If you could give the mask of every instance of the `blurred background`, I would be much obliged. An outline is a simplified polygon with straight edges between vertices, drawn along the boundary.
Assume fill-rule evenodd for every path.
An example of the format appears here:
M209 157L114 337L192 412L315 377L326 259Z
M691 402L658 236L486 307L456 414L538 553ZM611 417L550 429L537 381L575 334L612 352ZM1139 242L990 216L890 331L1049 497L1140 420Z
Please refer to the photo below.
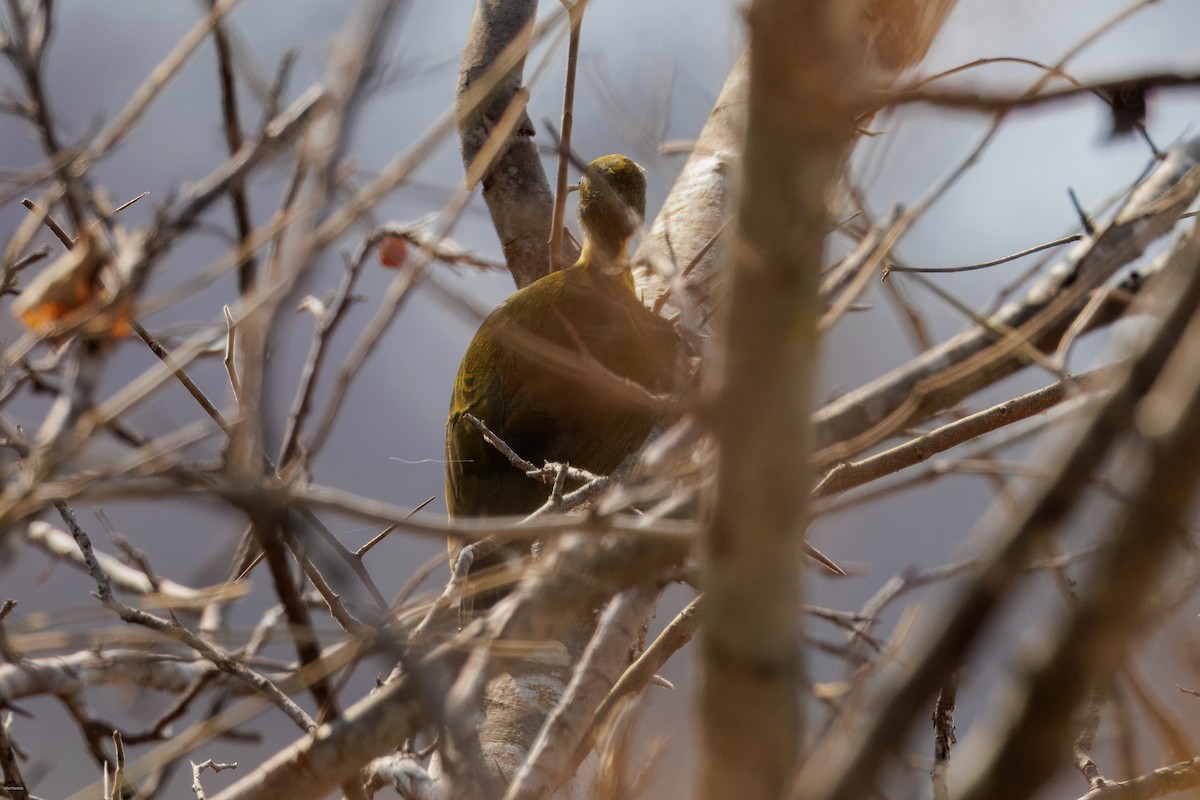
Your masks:
M669 146L695 138L745 40L737 3L727 0L591 0L584 23L573 147L584 159L619 150L648 168L651 219L687 155ZM981 159L901 242L896 254L915 266L952 266L987 260L1074 232L1080 224L1066 192L1073 187L1085 209L1097 210L1126 189L1150 163L1151 151L1141 138L1110 139L1106 106L1092 97L1011 115ZM409 507L435 497L428 512L441 515L443 427L451 380L478 320L420 290L409 300L353 387L329 444L313 465L315 481ZM891 574L952 561L997 490L987 478L951 467L937 481L819 518L811 537L831 558L856 568L852 577L833 581L813 571L811 604L856 611ZM56 4L56 27L48 58L48 93L65 139L83 141L120 108L153 67L204 12L205 4L180 0L67 1ZM399 19L389 63L354 132L348 153L358 182L365 182L452 108L457 67L473 4L413 0ZM157 206L225 159L214 51L210 40L192 57L138 127L94 172L116 203L150 192L119 217L130 228L146 224ZM961 0L919 72L928 75L986 57L1020 57L1050 64L1127 3L1116 0ZM990 123L988 116L911 106L877 117L855 156L854 171L873 213L913 204L967 155ZM243 523L238 514L210 501L105 503L102 509L163 575L194 586L219 582ZM322 78L334 33L343 27L352 3L246 0L231 15L241 72L267 85L286 50L298 52L286 99ZM1200 10L1195 0L1161 0L1147 6L1085 49L1066 69L1080 80L1200 66L1195 40ZM29 550L14 548L0 556L0 598L18 599L17 615L36 628L113 626L97 607L88 578ZM909 359L915 352L878 285L864 299L873 309L847 317L825 343L819 400L853 388ZM691 789L690 652L685 649L663 671L677 689L650 688L641 731L648 756L661 743L651 797L687 797ZM99 777L61 705L41 699L23 704L36 718L18 720L15 736L35 761L25 774L41 797L64 797ZM377 221L413 222L439 212L463 179L457 139L450 135L416 173L376 208ZM1145 668L1150 681L1200 739L1200 701L1177 694L1175 685L1198 686L1195 616L1165 629ZM212 230L190 238L161 263L145 293L150 297L179 284L225 251L231 221L228 205L218 202L204 220ZM312 316L289 311L273 360L269 401L278 440L311 333ZM207 326L223 331L221 306L237 297L235 278L230 275L206 291L142 321L169 340ZM397 533L373 551L366 564L385 595L397 591L420 564L444 552L444 544ZM546 123L559 124L564 52L543 41L526 62L526 80L551 56L532 88L530 114L545 149L553 147ZM1197 132L1200 91L1153 95L1147 129L1160 149ZM149 433L167 433L201 417L193 401L173 385L137 409L130 419ZM1033 262L1024 260L983 272L936 277L940 285L974 307L983 306ZM0 115L0 176L6 181L44 160L37 139L20 119ZM514 288L507 273L438 266L436 276L486 309ZM333 365L347 352L394 273L371 263L359 283L361 297L334 343ZM958 701L960 737L983 708L1005 661L971 665ZM452 234L459 245L488 260L502 257L485 208L477 195ZM995 64L954 76L954 84L1022 91L1042 74L1024 64ZM925 313L935 337L942 340L967 324L961 315L897 274L898 289ZM1015 637L1057 603L1049 579L1034 579L1026 606L1011 610L1003 637ZM283 161L249 185L252 214L260 224L278 207L288 175ZM299 294L321 295L335 287L362 229L323 259ZM140 342L123 343L105 380L105 395L156 363ZM116 691L94 697L101 717L153 716L165 701ZM1119 353L1124 327L1085 340L1070 365L1077 370L1095 366ZM209 396L227 404L232 399L218 355L188 369ZM294 738L294 729L271 710L253 722L267 754ZM245 745L217 741L191 757L255 765L260 757ZM39 426L52 398L27 396L10 403L8 412L31 432ZM977 402L997 401L1048 382L1047 375L1026 372L990 390ZM325 521L351 548L366 542L378 529L331 515ZM26 214L10 181L0 213L0 237L7 240ZM252 626L271 593L261 584L232 617L234 625ZM241 85L242 118L251 129L261 114L261 96L252 80ZM843 662L817 657L814 677L829 682L845 676ZM690 597L678 588L667 593L656 624L663 625ZM889 633L916 592L889 608L876 631ZM0 314L0 339L11 342L21 331L7 313ZM237 779L237 772L205 776L210 794ZM0 91L19 91L7 64L0 71ZM80 523L99 529L92 506L79 506ZM365 690L383 665L374 664L356 675ZM1068 795L1084 794L1079 777L1066 775ZM434 590L448 577L443 568L423 585ZM172 797L186 792L190 776L178 775ZM1085 513L1074 539L1086 542L1089 522ZM813 634L836 638L837 633L812 622ZM1107 513L1097 501L1093 522Z

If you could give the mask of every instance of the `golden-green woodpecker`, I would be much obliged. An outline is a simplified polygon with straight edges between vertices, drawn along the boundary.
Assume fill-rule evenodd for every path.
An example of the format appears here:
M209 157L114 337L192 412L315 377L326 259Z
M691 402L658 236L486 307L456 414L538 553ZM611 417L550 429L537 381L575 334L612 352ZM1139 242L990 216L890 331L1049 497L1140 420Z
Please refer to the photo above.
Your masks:
M613 375L604 375L605 370L657 394L670 390L678 340L672 325L642 305L635 292L627 258L628 244L645 210L646 179L640 166L622 155L608 155L592 161L580 183L579 218L585 236L579 260L571 267L549 274L511 295L484 320L465 353L454 384L446 430L446 500L450 517L527 516L546 502L552 487L526 476L484 438L463 416L471 413L523 458L539 466L546 461L561 462L599 474L608 474L643 443L659 418L651 408L612 391ZM505 560L499 555L472 565L471 575ZM476 606L488 605L498 595L480 592ZM461 544L450 542L452 563Z

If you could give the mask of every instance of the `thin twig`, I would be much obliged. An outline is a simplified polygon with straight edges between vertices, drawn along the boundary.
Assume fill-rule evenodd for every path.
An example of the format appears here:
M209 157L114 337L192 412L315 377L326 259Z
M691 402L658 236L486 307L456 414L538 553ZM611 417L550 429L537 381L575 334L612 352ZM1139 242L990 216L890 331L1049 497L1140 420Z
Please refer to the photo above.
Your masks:
M1075 395L1097 390L1112 383L1119 368L1111 365L1078 377L1065 379L950 423L888 450L855 462L844 462L831 469L812 491L815 498L842 492L925 461L932 456L1000 428L1043 412Z
M24 198L21 202L28 210L37 215L66 248L71 249L74 245L75 241L55 220L50 217L48 211L42 209L33 201L28 198Z
M550 231L550 270L561 269L563 237L567 192L568 156L573 128L573 112L577 66L582 22L587 0L560 0L569 12L570 31L561 123L561 136L556 178L555 195Z
M950 89L900 89L880 92L878 96L891 106L920 103L962 110L997 113L1029 109L1074 98L1086 94L1103 97L1143 94L1149 91L1174 88L1193 88L1200 84L1200 73L1181 71L1170 71L1135 75L1099 81L1079 83L1066 87L1017 95L1009 94L989 94L981 92Z
M300 443L300 433L311 409L314 390L334 332L345 318L351 303L353 289L369 254L376 248L383 235L375 234L367 238L347 265L340 283L323 313L318 315L309 349L286 421L278 463L286 467L295 455Z
M218 763L210 759L198 764L190 761L193 779L191 787L198 800L206 800L206 796L200 781L200 776L203 771L207 769L215 772L219 772L230 769L237 769L238 762L222 763Z
M161 360L207 414L223 432L228 433L229 424L221 413L198 386L175 360L162 344L137 320L132 320L131 323L134 331L157 357Z
M653 677L672 655L690 642L698 627L701 597L696 597L669 623L649 647L645 649L625 671L596 710L587 732L576 751L576 763L581 762L594 745L596 738L608 723L613 713L624 699L634 695L650 684Z
M391 525L371 539L354 552L355 557L361 558L390 534L399 528L399 524ZM419 512L433 501L436 497L432 496L427 499L413 508L409 515L415 514Z
M272 682L184 627L131 607L116 599L106 573L95 556L88 536L78 524L72 511L65 504L59 503L57 508L78 546L90 573L98 588L98 597L103 605L113 611L126 622L141 625L184 643L212 662L215 666L251 687L268 699L305 732L313 731L317 724Z
M1075 765L1088 783L1090 789L1096 789L1107 785L1111 782L1105 779L1091 756L1092 749L1100 722L1100 718L1110 694L1107 689L1093 685L1087 706L1080 724L1080 729L1075 738L1072 747L1073 756Z
M560 471L565 477L574 481L589 482L601 477L583 469L548 463L540 467L527 460L516 452L483 422L470 413L465 413L462 418L469 424L476 428L485 440L507 458L513 466L524 472L530 477L549 485L555 484Z
M939 268L925 267L912 267L893 265L885 267L883 271L884 280L891 273L923 273L927 274L946 273L957 273L984 269L1006 263L1045 250L1050 249L1081 240L1085 235L1076 233L992 260L964 266Z
M231 48L224 21L217 17L213 24L213 38L217 56L224 134L230 155L236 154L243 147L243 137L238 105L237 87L233 69ZM253 229L248 199L244 184L239 181L230 184L229 193L239 242L247 242ZM249 253L238 267L239 275L238 283L240 292L244 294L250 290L254 284L257 265L253 254ZM210 15L216 13L217 0L207 0Z

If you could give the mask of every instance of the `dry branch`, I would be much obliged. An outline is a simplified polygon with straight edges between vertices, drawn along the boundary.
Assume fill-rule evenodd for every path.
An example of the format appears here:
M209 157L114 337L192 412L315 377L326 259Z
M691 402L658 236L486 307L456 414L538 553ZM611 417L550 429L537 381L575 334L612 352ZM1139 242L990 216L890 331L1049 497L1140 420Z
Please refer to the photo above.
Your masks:
M808 491L809 411L817 351L818 287L829 221L828 197L854 133L854 101L862 80L847 21L855 16L835 4L762 1L752 4L748 16L750 32L748 120L743 148L744 188L738 209L722 347L720 386L713 429L719 448L715 504L704 544L701 644L703 670L700 712L703 729L700 792L706 798L775 798L782 791L804 739L802 711L804 669L794 611L800 606L800 572Z
M854 455L902 429L950 406L1021 368L1026 362L1018 350L1027 343L1052 353L1074 316L1087 304L1089 292L1100 286L1143 253L1146 247L1169 232L1200 191L1200 138L1177 146L1132 195L1110 223L1073 247L1068 255L1030 288L1023 298L1002 308L983 325L977 326L928 351L890 373L822 407L814 415L819 462L828 465ZM1016 332L998 337L997 331Z
M458 121L464 166L472 165L496 125L522 86L522 69L531 39L537 3L532 0L477 0L461 64L457 93L459 100ZM554 199L533 139L533 124L523 112L512 136L508 138L499 158L483 177L483 193L505 253L505 260L519 288L550 272L549 241ZM485 78L498 66L504 70L503 77L488 87Z
M975 643L1038 544L1052 535L1085 486L1093 468L1103 460L1119 434L1130 426L1138 402L1147 395L1171 355L1200 300L1200 230L1194 228L1175 252L1163 278L1171 281L1170 302L1155 333L1129 362L1125 377L1093 413L1086 427L1058 460L1052 478L1037 487L1025 504L1014 512L1000 504L981 523L976 535L989 549L983 566L955 592L949 606L934 614L933 630L903 659L904 667L892 665L878 689L861 691L853 703L847 705L829 733L809 757L792 786L791 797L848 800L870 790L897 738L897 732L907 730L939 683L945 665L957 662Z

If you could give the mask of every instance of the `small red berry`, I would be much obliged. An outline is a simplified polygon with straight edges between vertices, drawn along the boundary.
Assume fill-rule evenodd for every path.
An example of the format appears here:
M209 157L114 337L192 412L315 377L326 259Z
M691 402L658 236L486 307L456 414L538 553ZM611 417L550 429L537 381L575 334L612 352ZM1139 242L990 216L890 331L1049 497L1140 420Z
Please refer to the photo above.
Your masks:
M389 235L382 240L378 248L378 259L383 266L394 269L403 266L407 257L408 243L404 237L396 235Z

